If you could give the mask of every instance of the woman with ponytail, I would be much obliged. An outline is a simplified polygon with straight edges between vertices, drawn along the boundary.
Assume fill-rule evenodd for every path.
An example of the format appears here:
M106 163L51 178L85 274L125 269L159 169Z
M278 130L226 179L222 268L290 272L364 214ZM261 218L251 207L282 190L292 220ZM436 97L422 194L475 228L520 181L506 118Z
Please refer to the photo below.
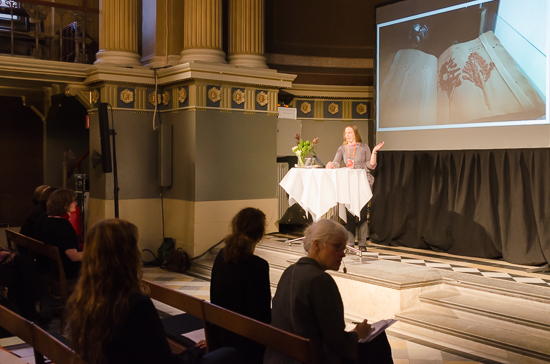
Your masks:
M256 244L260 242L265 233L266 217L264 213L258 209L252 208L244 208L234 217L231 224L232 232L225 239L225 246L217 256L212 270L210 296L212 303L238 313L266 323L271 323L271 296L269 276L269 264L263 259L254 255ZM265 347L216 326L215 340L220 340L219 345L236 348L246 363L262 363Z

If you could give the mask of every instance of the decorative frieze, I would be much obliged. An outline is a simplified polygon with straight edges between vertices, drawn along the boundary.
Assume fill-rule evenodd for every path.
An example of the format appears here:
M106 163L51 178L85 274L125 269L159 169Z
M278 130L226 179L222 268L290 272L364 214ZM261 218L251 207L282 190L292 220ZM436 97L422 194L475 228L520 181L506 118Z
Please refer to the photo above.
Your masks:
M312 111L312 107L310 103L305 101L301 103L300 109L302 113L307 115L308 114Z
M259 91L256 96L256 100L257 104L261 106L265 106L269 101L269 96L263 91Z
M245 93L240 89L238 89L233 92L233 101L238 105L240 105L245 102Z
M186 101L187 97L187 92L185 88L184 87L180 87L179 89L178 87L178 100L180 104L182 104Z
M164 106L168 106L170 101L170 92L167 90L165 90L162 95L162 103Z
M91 93L91 100L90 100L92 104L96 105L99 101L100 94L98 89L94 89Z
M212 103L216 103L221 100L221 92L219 88L215 87L211 87L208 91L208 98Z
M364 115L367 111L367 106L363 103L362 103L357 104L355 111L356 109L357 114L362 115Z
M120 99L123 103L128 104L134 101L134 92L128 89L125 89L120 92Z
M333 102L328 105L328 112L333 115L334 115L339 112L339 108L338 104L337 104Z
M181 109L200 110L206 110L210 108L215 108L225 112L239 111L254 112L263 112L273 115L277 115L277 99L278 89L260 89L253 87L236 86L232 83L210 84L203 82L197 82L184 85L175 84L165 88L160 88L155 92L154 87L140 86L132 87L125 83L117 85L105 83L96 88L87 88L86 99L89 103L88 108L96 108L99 102L106 102L112 105L114 109L131 109L143 111L153 111L156 105L159 112L174 111ZM98 103L93 103L94 99Z

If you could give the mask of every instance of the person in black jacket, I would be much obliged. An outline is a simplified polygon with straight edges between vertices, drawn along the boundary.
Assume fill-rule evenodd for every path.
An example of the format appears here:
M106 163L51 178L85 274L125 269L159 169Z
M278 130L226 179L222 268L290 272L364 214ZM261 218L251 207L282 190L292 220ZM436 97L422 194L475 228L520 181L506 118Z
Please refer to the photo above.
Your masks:
M83 255L78 246L78 237L72 225L69 221L69 213L74 212L76 208L76 195L74 191L61 188L52 193L47 202L47 217L37 225L36 238L44 243L58 247L65 273L66 279L75 281L78 275ZM45 268L42 263L41 267Z
M98 223L91 228L86 239L82 270L75 292L71 296L68 303L70 333L69 338L70 345L88 364L108 363L125 364L145 364L238 363L236 350L229 348L222 348L203 356L205 349L189 349L178 355L172 353L164 333L161 321L151 299L142 292L141 281L141 253L138 246L138 229L133 223L119 219L109 219Z
M271 297L268 262L254 254L256 244L264 237L266 224L266 216L261 210L253 208L244 208L232 220L232 233L225 238L225 246L217 256L212 269L210 295L212 303L251 318L267 323L271 323ZM264 346L221 328L215 327L216 338L222 346L229 346L237 349L247 363L262 363L265 350Z
M33 208L21 226L20 233L29 237L33 237L34 233L34 229L36 224L40 217L46 214L46 211L41 203L41 197L44 191L51 187L46 185L41 185L35 189L34 196L32 200Z
M342 299L337 285L332 276L325 272L329 270L338 270L345 255L347 233L344 227L335 221L325 219L313 224L306 230L303 244L307 254L285 270L279 281L273 301L273 326L313 341L319 363L334 364L354 363L367 364L393 364L391 348L384 332L369 342L358 344L358 340L366 337L371 328L366 319L350 331L345 331L344 309ZM268 348L265 357L265 364L294 364L294 360Z

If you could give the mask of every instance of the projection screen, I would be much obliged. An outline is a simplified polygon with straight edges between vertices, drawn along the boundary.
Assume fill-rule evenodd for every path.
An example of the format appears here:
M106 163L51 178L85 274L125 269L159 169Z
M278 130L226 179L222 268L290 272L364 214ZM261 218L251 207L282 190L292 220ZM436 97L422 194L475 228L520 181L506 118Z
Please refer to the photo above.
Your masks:
M376 11L376 108L377 142L386 141L385 150L436 150L534 148L550 147L549 91L550 7L545 0L479 0L475 1L453 0L407 0L378 7Z

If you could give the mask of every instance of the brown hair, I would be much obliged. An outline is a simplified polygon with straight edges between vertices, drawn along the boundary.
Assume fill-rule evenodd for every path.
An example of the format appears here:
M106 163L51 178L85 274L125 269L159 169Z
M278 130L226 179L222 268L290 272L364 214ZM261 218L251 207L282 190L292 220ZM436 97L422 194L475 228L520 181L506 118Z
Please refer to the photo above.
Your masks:
M33 198L32 200L34 204L38 204L39 200L40 201L41 194L47 189L51 187L47 185L40 185L42 186L37 187L34 192Z
M344 142L343 140L343 145L347 145L347 141L345 135L345 129L349 127L350 128L354 131L355 137L356 142L358 143L362 142L362 137L359 131L357 126L352 124L348 124L344 129L343 136Z
M124 319L129 306L128 302L131 296L136 293L142 293L141 284L141 253L138 247L138 230L135 225L125 220L117 219L108 219L98 223L91 228L87 236L84 249L81 273L75 291L71 296L67 304L69 315L70 332L69 337L72 348L88 363L95 364L104 360L104 345L111 336L117 324Z
M74 191L69 189L58 189L52 193L47 201L47 209L46 211L49 216L60 216L64 214L68 213L71 203L75 201L76 195Z
M234 216L231 225L232 229L232 233L225 238L224 259L227 262L237 263L245 260L254 254L252 247L265 235L266 218L265 214L260 210L255 208L244 208Z

